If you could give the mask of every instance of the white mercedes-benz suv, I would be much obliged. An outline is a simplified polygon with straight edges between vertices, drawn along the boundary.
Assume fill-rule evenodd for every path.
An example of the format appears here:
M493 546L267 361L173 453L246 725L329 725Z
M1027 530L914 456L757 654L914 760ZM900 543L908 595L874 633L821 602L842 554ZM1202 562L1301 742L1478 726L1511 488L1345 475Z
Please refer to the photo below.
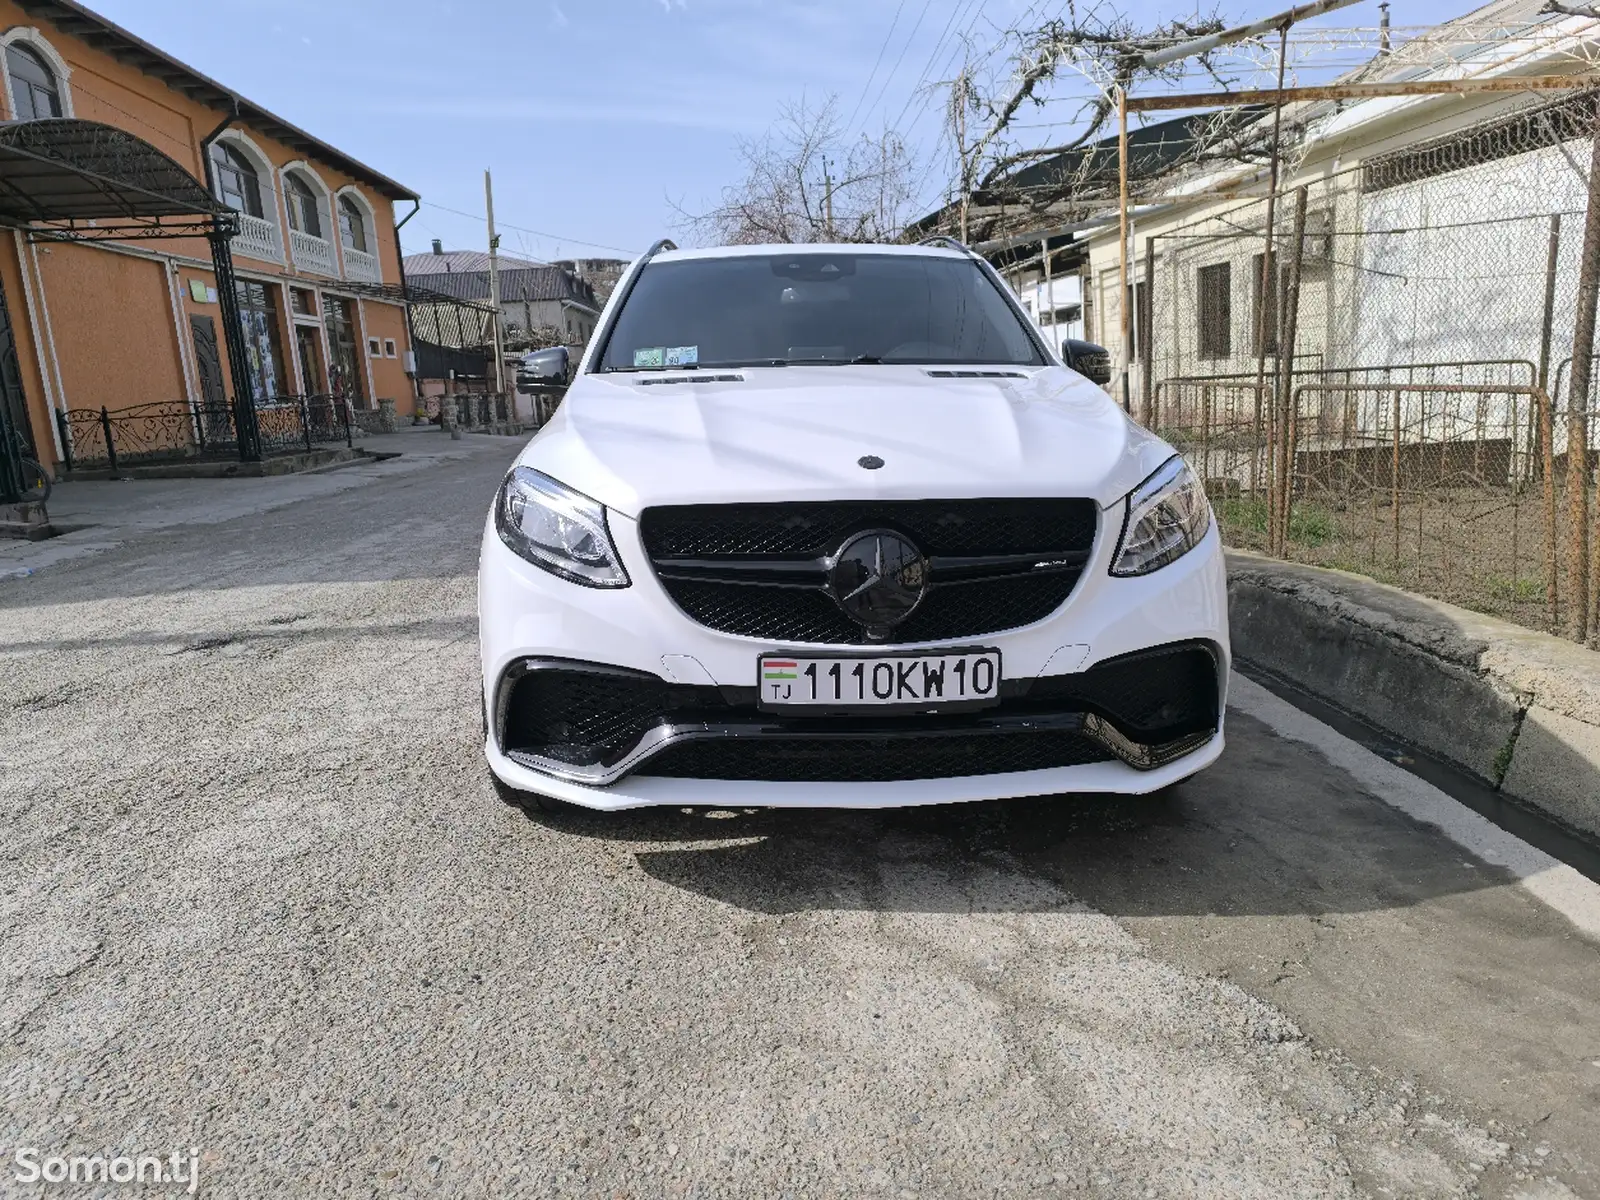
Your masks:
M1169 446L1127 418L1105 392L1058 362L992 267L948 240L927 246L753 246L683 251L661 242L620 281L557 414L526 446L495 497L482 542L478 589L486 759L501 795L525 804L618 809L644 805L877 807L1076 792L1148 794L1197 772L1220 755L1229 651L1223 555L1203 484Z

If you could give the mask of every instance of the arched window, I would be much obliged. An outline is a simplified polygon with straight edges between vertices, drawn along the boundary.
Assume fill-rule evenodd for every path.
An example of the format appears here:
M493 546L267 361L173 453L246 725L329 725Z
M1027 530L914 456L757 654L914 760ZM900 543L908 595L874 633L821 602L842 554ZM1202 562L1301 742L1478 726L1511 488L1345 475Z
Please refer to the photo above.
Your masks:
M291 228L316 238L323 238L317 193L307 181L296 172L285 173L285 198Z
M59 83L55 74L36 51L21 43L14 43L7 47L6 60L16 112L12 115L15 120L30 120L64 116Z
M258 173L252 162L237 148L225 142L219 142L213 145L212 155L222 201L237 211L258 218L264 217Z
M339 196L339 220L341 239L344 246L364 253L368 253L365 219L360 207L348 196Z

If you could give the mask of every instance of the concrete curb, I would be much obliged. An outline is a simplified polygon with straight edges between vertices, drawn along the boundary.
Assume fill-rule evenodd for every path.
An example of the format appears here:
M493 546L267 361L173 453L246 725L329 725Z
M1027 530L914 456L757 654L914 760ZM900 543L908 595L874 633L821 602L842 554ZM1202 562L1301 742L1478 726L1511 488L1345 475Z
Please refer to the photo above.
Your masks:
M1574 644L1347 573L1286 563L1242 551L1227 552L1233 650L1242 662L1259 666L1405 742L1458 765L1512 797L1591 837L1600 837L1600 655Z
M129 464L114 472L108 468L62 472L63 481L101 482L115 479L130 480L212 479L221 478L260 478L303 473L336 465L360 461L364 454L358 449L338 448L296 452L269 457L257 462L243 462L231 459L211 460L185 460L145 465Z

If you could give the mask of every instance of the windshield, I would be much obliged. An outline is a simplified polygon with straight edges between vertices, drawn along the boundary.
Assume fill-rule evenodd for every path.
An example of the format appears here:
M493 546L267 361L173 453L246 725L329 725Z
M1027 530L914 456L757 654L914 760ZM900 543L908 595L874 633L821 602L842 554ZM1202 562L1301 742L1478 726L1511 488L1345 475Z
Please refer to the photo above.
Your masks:
M1044 360L1021 320L986 273L969 259L863 253L791 253L648 263L627 296L598 367L602 371L867 362L1040 366Z

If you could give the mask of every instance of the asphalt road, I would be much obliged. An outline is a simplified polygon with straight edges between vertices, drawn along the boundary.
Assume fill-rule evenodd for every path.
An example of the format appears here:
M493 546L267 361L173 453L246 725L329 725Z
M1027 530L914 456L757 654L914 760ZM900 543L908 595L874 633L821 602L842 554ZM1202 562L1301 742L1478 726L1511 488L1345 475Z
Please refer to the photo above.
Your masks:
M473 576L481 517L514 445L484 440L425 470L372 468L361 486L216 523L159 528L0 587L0 1195L173 1194L175 1188L20 1184L13 1156L201 1152L200 1195L254 1197L413 1195L1043 1197L1600 1196L1600 965L1594 888L1510 843L1475 855L1417 813L1472 831L1447 800L1249 684L1240 684L1225 759L1166 803L1050 798L886 813L653 813L532 819L496 800L480 765Z

